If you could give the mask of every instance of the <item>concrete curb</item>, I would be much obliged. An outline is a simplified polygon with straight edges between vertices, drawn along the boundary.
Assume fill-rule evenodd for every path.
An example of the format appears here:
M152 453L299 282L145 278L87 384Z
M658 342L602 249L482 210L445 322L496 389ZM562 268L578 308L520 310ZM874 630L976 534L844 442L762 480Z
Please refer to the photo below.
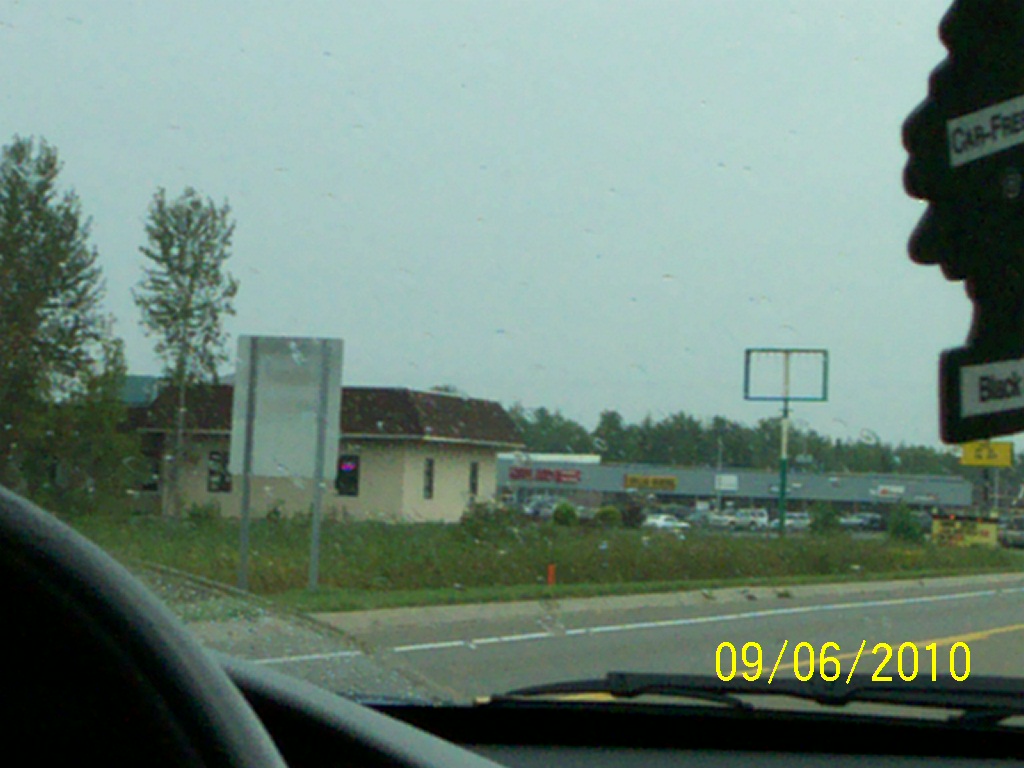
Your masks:
M918 579L833 583L776 587L766 586L734 587L720 589L557 600L538 600L513 602L371 610L367 611L312 614L314 618L344 631L353 633L409 626L458 624L467 622L507 620L535 616L539 613L610 613L638 609L695 606L700 605L810 599L825 596L860 598L894 593L905 596L953 587L966 590L992 588L1002 586L1024 586L1024 573Z

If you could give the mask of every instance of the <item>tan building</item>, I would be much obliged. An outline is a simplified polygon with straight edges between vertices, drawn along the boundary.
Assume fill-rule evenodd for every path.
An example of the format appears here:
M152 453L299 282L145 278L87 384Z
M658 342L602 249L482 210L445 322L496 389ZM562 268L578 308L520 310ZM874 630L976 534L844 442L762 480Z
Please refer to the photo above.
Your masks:
M338 452L328 472L330 484L323 498L323 514L388 520L457 521L471 500L493 499L496 487L498 453L522 446L511 418L498 403L454 395L393 388L344 387L342 391L341 438ZM232 399L231 384L201 388L189 393L187 415L187 448L181 485L184 505L215 505L220 514L232 516L240 513L241 481L228 473ZM131 406L131 424L141 435L151 474L136 496L141 508L159 509L168 471L166 458L173 447L176 400L174 391L163 389L150 403ZM312 503L311 482L305 479L253 477L251 512L260 517L277 508L283 514L308 511Z

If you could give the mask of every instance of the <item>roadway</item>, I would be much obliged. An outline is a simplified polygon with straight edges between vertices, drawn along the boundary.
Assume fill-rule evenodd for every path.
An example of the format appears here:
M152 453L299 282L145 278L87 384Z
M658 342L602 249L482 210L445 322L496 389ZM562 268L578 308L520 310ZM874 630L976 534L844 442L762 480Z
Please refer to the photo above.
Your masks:
M872 653L877 643L888 643L894 654L879 672L898 679L900 644L915 644L919 679L931 679L933 661L936 678L950 680L950 649L958 643L952 671L961 676L966 672L966 645L970 653L970 674L1024 676L1024 574L914 581L776 588L729 589L674 594L319 615L319 619L351 635L373 657L413 671L462 699L549 681L598 677L609 671L642 671L716 674L716 651L724 641L737 648L737 674L758 672L756 647L746 648L748 667L742 657L744 643L757 643L761 649L761 675L808 675L812 647L817 671L822 645L835 642L827 672L845 677L857 658L856 672L875 672L885 660L884 648ZM335 660L327 653L302 660L280 657L273 665L331 665ZM914 650L903 650L904 674L913 675ZM731 672L732 655L726 646L719 664L724 675ZM799 650L799 668L794 670L794 651L799 643L808 643Z

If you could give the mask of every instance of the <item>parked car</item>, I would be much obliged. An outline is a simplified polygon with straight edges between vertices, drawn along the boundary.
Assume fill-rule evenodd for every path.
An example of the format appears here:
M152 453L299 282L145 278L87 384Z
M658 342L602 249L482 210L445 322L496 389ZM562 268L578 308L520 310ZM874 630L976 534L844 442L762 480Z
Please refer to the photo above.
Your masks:
M555 507L565 499L552 496L535 496L528 501L524 508L524 512L528 515L535 518L543 520L547 520L552 518Z
M786 531L804 531L809 529L811 520L808 512L787 512L786 517ZM780 526L780 518L775 518L770 522L769 527L773 530L778 530Z
M763 508L750 508L737 510L734 515L734 520L732 526L735 530L762 531L767 529L769 524L769 515L767 510Z
M885 530L885 521L882 515L878 513L860 513L859 515L863 521L862 528L866 530L877 531Z
M865 521L862 515L854 513L840 516L838 522L841 528L848 530L860 530L866 527Z
M735 517L732 511L711 511L708 515L707 522L710 527L731 529L735 523Z
M690 524L684 521L679 520L670 514L662 513L648 515L641 526L644 528L676 533L678 535L682 536L686 530L690 528Z
M839 523L841 527L850 530L860 530L877 531L884 530L884 521L882 516L877 513L853 513L844 515L839 518ZM930 528L930 515L929 517L929 530Z
M1024 547L1024 517L1006 518L1000 522L998 533L998 541L1002 546L1015 548Z

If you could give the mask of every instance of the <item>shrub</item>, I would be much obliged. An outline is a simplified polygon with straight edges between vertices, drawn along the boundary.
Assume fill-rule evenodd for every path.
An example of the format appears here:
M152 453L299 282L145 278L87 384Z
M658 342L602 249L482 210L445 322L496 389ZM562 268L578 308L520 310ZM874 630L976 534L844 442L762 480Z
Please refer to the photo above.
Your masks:
M571 503L565 502L560 502L554 507L552 520L556 525L565 526L573 526L579 523L579 516L577 510Z
M209 501L201 504L193 502L186 507L184 511L184 520L196 523L220 519L221 511L219 505L215 502Z
M826 503L815 503L810 510L810 532L817 534L832 534L840 531L841 527L839 523L839 513L830 505Z
M889 516L888 531L890 538L899 541L911 543L918 543L924 540L925 535L920 524L908 506L903 503L899 503L892 510Z
M594 522L597 527L606 529L622 527L623 521L623 516L619 509L613 506L606 506L597 510L594 517Z
M524 516L516 510L490 502L472 501L461 517L459 523L460 530L473 539L484 540L499 540L507 537L524 524Z
M622 522L624 527L631 529L639 529L642 525L646 517L643 507L635 503L629 503L622 512Z
M285 513L283 501L279 500L275 500L275 501L265 514L265 520L268 522L281 522L285 516Z

